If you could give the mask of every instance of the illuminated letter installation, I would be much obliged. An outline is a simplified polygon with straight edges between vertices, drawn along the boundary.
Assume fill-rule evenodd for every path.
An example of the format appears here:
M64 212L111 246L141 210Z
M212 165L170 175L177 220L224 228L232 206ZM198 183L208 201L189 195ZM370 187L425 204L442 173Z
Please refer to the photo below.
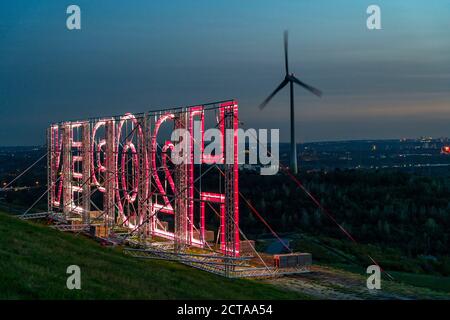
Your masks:
M122 231L145 241L155 241L159 238L172 240L177 251L187 246L203 247L213 245L215 241L209 243L206 234L207 223L205 207L214 204L221 206L215 219L219 223L216 234L220 243L219 250L227 256L239 256L238 149L238 104L231 100L226 102L137 114L128 113L124 116L54 124L48 130L48 181L49 189L48 204L49 212L66 220L78 220L85 224L103 225L110 236L112 232ZM205 155L205 128L215 128L220 130L222 137L219 150L212 154ZM221 185L216 189L203 191L201 181L206 172L218 172L216 182ZM182 164L172 160L175 143L183 143L189 153ZM170 132L175 129L185 129L189 134L177 141L170 141Z

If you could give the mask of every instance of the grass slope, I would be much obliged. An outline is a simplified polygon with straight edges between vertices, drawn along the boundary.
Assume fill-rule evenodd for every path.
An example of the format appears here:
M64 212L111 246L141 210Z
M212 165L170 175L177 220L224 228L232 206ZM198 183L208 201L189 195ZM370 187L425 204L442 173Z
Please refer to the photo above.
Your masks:
M299 293L284 291L271 285L252 280L241 280L227 279L171 262L148 260L139 260L123 255L120 249L104 247L81 235L67 234L36 223L21 221L16 218L0 213L0 299L299 299L308 297ZM81 290L70 290L66 289L67 267L73 264L81 267Z

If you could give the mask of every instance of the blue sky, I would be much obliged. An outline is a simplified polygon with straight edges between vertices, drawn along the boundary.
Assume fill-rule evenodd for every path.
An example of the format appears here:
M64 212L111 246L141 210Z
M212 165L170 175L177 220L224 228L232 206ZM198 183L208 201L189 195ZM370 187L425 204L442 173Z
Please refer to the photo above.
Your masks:
M240 102L240 117L247 127L280 128L282 140L287 141L289 134L288 90L282 91L263 112L256 107L283 79L282 31L288 28L290 32L290 69L301 79L323 90L324 97L319 99L300 89L296 89L297 142L325 140L415 137L422 135L450 136L450 1L399 1L330 0L302 1L249 0L143 1L92 0L88 1L7 0L0 2L0 119L0 145L25 145L45 143L45 129L50 122L133 112L233 98ZM81 7L82 31L66 30L66 9L72 3ZM382 30L369 31L366 27L366 9L372 3L381 7Z

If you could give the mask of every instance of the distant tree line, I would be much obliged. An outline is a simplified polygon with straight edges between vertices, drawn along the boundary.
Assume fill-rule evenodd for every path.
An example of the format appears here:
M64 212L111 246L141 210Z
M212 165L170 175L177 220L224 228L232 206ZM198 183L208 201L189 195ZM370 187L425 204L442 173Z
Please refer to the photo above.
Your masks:
M393 171L357 170L338 170L330 172L303 173L298 176L303 184L337 220L348 231L360 242L384 245L400 249L408 256L425 255L448 255L450 246L450 179L442 176L427 176ZM285 175L267 176L246 172L241 174L240 185L241 191L277 232L291 232L295 231L341 238L345 237L336 225L327 215L320 211L301 189ZM245 204L241 204L241 225L244 231L249 232L255 235L269 232L248 209Z

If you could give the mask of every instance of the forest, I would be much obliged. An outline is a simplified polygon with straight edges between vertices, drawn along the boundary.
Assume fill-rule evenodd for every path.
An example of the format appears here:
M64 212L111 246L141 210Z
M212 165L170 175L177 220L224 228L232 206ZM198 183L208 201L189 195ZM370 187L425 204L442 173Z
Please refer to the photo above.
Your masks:
M330 238L352 243L337 224L341 225L358 243L375 245L382 250L394 249L401 255L409 258L424 257L431 260L444 260L448 264L450 237L450 182L447 176L430 176L387 170L338 170L329 172L323 171L311 173L300 173L298 178L305 187L321 204L326 212L322 210L285 174L264 177L257 174L245 173L245 178L240 178L240 190L251 203L273 228L282 235L291 233L304 234L318 238ZM255 237L263 233L269 233L268 228L254 216L245 204L241 204L241 228Z

